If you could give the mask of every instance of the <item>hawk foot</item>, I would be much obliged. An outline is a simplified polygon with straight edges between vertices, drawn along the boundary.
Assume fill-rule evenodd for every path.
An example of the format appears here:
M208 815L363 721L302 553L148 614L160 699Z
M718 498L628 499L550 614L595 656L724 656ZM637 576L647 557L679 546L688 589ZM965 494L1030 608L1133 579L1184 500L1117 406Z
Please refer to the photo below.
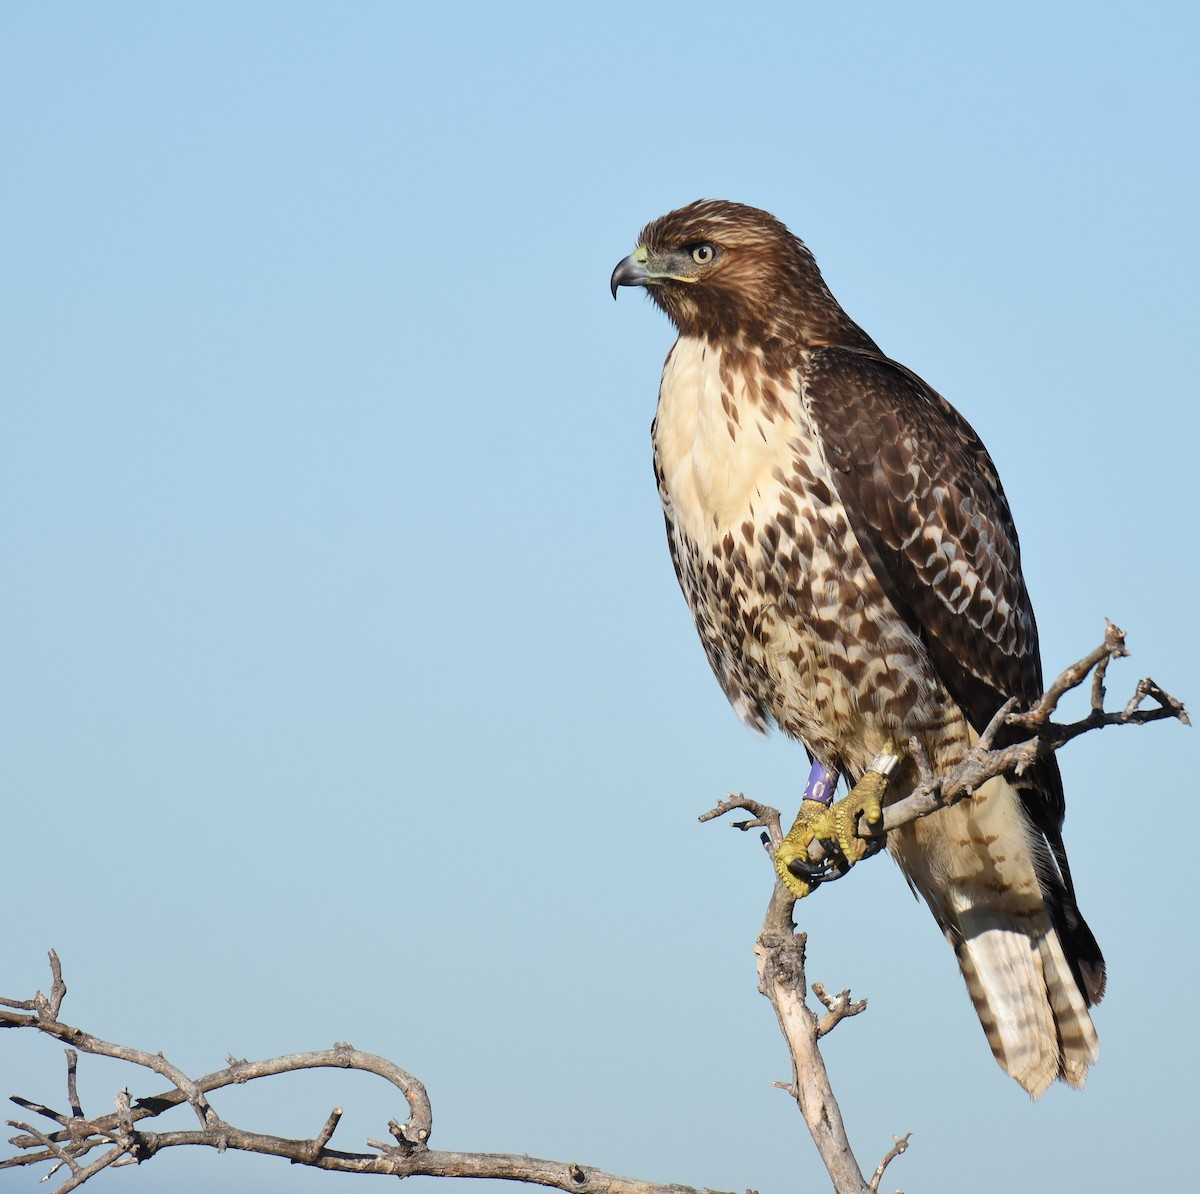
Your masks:
M864 816L869 826L880 825L883 816L882 798L888 782L887 775L875 770L868 770L846 797L829 807L812 800L804 800L793 826L781 844L775 858L777 873L787 889L797 899L806 898L820 883L841 877L856 863L877 852L882 847L882 837L863 838L858 835L858 819ZM809 847L816 840L825 848L826 858L814 863L809 859Z
M794 823L775 854L776 871L784 885L795 899L803 899L813 891L820 883L837 876L827 872L841 864L844 870L846 865L837 845L837 830L833 809L818 801L804 799ZM826 846L825 859L813 863L809 857L809 847L815 840Z

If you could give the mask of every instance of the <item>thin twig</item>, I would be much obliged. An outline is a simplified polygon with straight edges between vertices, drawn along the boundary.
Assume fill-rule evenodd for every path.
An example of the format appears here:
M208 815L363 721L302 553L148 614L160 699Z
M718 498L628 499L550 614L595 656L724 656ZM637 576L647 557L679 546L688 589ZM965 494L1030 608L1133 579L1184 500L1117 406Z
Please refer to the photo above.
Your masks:
M783 833L779 811L771 806L755 801L742 794L728 793L715 807L700 815L698 820L702 823L724 816L735 810L747 810L752 814L753 820L732 822L733 827L743 831L755 828L765 828L769 836L769 844L776 849L783 840Z
M79 1119L83 1119L83 1113L77 1087L77 1072L78 1054L75 1049L67 1048L65 1052L67 1060L67 1076L68 1098L73 1117Z
M501 1179L555 1187L573 1194L716 1194L720 1192L673 1184L660 1184L619 1176L593 1167L520 1155L431 1151L427 1146L433 1116L423 1084L390 1061L340 1043L329 1050L273 1058L259 1062L231 1059L228 1068L192 1081L155 1054L105 1041L57 1019L65 990L56 954L50 954L55 981L50 997L0 1001L0 1027L30 1028L71 1043L68 1088L74 1114L69 1117L19 1097L15 1101L60 1125L59 1132L45 1133L29 1123L10 1121L21 1133L10 1141L23 1152L0 1163L0 1169L43 1163L70 1171L55 1193L72 1191L106 1168L146 1161L168 1148L194 1146L254 1152L329 1171L372 1173L402 1177L415 1175ZM410 1116L403 1124L393 1119L387 1125L396 1144L368 1143L375 1153L344 1152L327 1147L343 1113L336 1107L313 1139L290 1139L245 1130L219 1119L205 1096L224 1087L288 1072L316 1068L347 1068L375 1073L391 1082L408 1101ZM134 1100L127 1089L117 1095L115 1113L89 1120L83 1116L74 1086L75 1050L122 1059L169 1076L174 1086L161 1094ZM207 1110L199 1129L149 1133L136 1125L184 1103ZM104 1144L110 1147L87 1165L80 1158Z
M869 1185L872 1192L878 1191L879 1185L888 1166L895 1158L908 1150L911 1133L907 1133L902 1137L893 1137L894 1145L882 1159L876 1169Z
M984 783L998 775L1019 775L1040 758L1050 754L1081 734L1110 725L1142 725L1169 718L1191 725L1184 705L1149 678L1141 679L1123 710L1106 712L1103 705L1108 662L1128 655L1124 632L1108 621L1103 644L1063 671L1027 713L1014 712L1012 700L1000 708L978 740L957 766L941 777L934 777L924 748L918 738L909 739L909 752L917 767L919 780L911 795L885 807L883 829L885 833L972 795ZM1077 686L1094 670L1089 715L1071 723L1062 724L1049 721L1063 696ZM1034 737L999 748L992 748L997 734L1005 726L1034 730ZM1157 708L1140 708L1147 698L1156 702Z
M844 989L836 996L830 996L822 983L814 982L811 987L814 994L827 1009L827 1014L820 1019L817 1026L817 1038L823 1037L844 1019L860 1014L866 1010L869 1002L865 999L851 1002L849 989Z
M311 1156L313 1161L317 1159L328 1144L343 1114L343 1109L335 1106L321 1130L312 1142Z

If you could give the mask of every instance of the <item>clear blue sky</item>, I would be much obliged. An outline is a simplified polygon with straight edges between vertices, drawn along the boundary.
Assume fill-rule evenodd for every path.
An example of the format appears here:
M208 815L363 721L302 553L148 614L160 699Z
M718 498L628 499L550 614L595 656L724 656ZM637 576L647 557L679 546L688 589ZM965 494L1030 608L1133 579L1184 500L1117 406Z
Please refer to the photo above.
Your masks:
M0 485L4 994L23 997L48 982L44 950L60 950L71 990L63 1015L108 1038L164 1051L188 1071L346 1040L410 1067L431 1088L437 1146L576 1159L631 1176L774 1193L826 1183L793 1105L772 1085L789 1067L750 954L771 878L754 842L695 818L728 788L794 806L806 770L799 747L744 732L711 678L670 569L650 467L648 428L670 328L635 292L610 300L608 275L646 220L702 195L768 207L810 243L835 293L878 342L952 398L989 443L1015 508L1049 668L1074 660L1099 640L1106 614L1127 628L1136 657L1110 675L1120 700L1144 672L1200 705L1196 620L1197 22L1194 5L718 5L703 3L586 6L216 3L6 4L0 14L0 320ZM1194 1168L1194 858L1186 820L1195 798L1195 733L1159 726L1106 733L1067 749L1068 841L1083 906L1110 960L1110 994L1096 1014L1104 1054L1083 1095L1056 1088L1036 1107L992 1062L948 948L884 858L802 906L814 979L870 997L870 1011L829 1038L826 1053L859 1158L868 1168L904 1130L914 1143L884 1183L914 1192L1177 1188ZM229 1120L285 1134L311 1135L335 1103L349 1110L333 1143L355 1149L403 1110L373 1079L324 1073L218 1099ZM96 1183L125 1191L350 1191L358 1182L231 1154L180 1150ZM64 1103L60 1047L9 1033L0 1040L1 1091ZM97 1112L127 1080L142 1094L158 1083L85 1059L81 1092ZM3 1185L34 1191L28 1171Z

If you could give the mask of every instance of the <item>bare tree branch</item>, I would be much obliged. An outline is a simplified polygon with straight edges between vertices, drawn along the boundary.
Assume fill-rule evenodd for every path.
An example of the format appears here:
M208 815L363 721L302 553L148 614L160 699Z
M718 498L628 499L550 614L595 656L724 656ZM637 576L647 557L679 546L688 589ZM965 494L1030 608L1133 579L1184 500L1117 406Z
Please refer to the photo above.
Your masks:
M864 819L859 822L860 837L883 837L890 831L969 797L990 779L1000 775L1019 776L1038 759L1053 753L1081 734L1112 725L1144 725L1161 719L1174 719L1190 727L1191 721L1183 704L1148 677L1141 679L1120 711L1105 711L1105 679L1109 661L1128 656L1124 632L1109 620L1102 644L1063 671L1027 712L1017 711L1014 699L1005 703L958 765L944 775L934 776L922 742L915 736L905 744L918 773L918 783L909 796L885 806L882 826L870 827ZM730 795L698 818L703 822L721 817L738 808L752 812L754 820L733 823L739 830L769 825L772 854L781 840L779 811L741 795ZM1050 721L1063 696L1081 684L1092 673L1091 708L1085 717L1066 724ZM996 749L992 744L1006 727L1028 730L1032 735L1023 741ZM816 864L827 857L819 840L809 846L809 859ZM1142 708L1147 699L1156 703L1154 708Z
M907 1133L902 1137L894 1137L894 1145L881 1160L876 1169L869 1185L870 1190L874 1192L878 1191L879 1185L887 1167L896 1157L908 1150L911 1133Z
M818 1021L818 1037L826 1035L843 1019L860 1014L867 1009L867 999L851 1002L849 989L845 989L836 996L829 996L823 984L815 981L811 987L814 994L827 1009L827 1014Z
M654 1183L612 1174L590 1166L519 1155L437 1151L427 1148L433 1118L424 1084L388 1060L338 1043L331 1049L253 1061L231 1059L226 1068L193 1080L160 1055L109 1042L57 1019L65 992L58 956L50 952L54 981L50 999L38 993L32 1000L0 999L0 1027L33 1029L72 1044L68 1052L68 1098L71 1116L14 1095L15 1104L56 1124L58 1130L49 1133L28 1122L8 1121L19 1133L9 1140L21 1152L0 1162L0 1169L47 1163L51 1167L49 1176L68 1170L56 1194L76 1189L109 1166L144 1162L167 1148L194 1145L259 1153L324 1170L404 1176L414 1175L495 1178L555 1187L576 1194L719 1194L683 1185ZM343 1111L336 1107L313 1137L304 1139L283 1138L238 1128L219 1117L207 1096L225 1087L296 1070L342 1068L371 1072L395 1085L409 1105L407 1121L388 1123L393 1142L366 1141L373 1152L347 1152L328 1148ZM132 1099L127 1089L116 1095L117 1112L88 1118L80 1107L75 1080L77 1051L121 1059L166 1077L172 1086L159 1094ZM140 1125L185 1102L197 1111L200 1122L197 1129L153 1132ZM105 1151L85 1165L80 1162L97 1148Z
M58 1019L67 990L57 954L50 950L51 989L25 1001L0 997L0 1028L30 1028L67 1043L67 1114L13 1095L13 1103L56 1126L52 1132L22 1121L8 1121L19 1133L10 1139L19 1154L0 1162L0 1169L45 1163L51 1167L47 1177L67 1171L56 1194L76 1189L105 1168L144 1162L167 1148L192 1145L260 1153L325 1170L407 1176L485 1177L550 1186L576 1194L717 1194L687 1186L646 1182L579 1165L520 1155L431 1151L432 1111L423 1083L388 1060L338 1043L331 1049L253 1061L228 1058L228 1067L193 1080L160 1054L108 1042ZM1027 712L1017 711L1011 701L1001 708L961 763L944 776L935 775L918 738L907 743L918 781L911 795L886 807L881 834L967 797L993 776L1020 773L1038 759L1093 728L1173 718L1190 725L1184 706L1147 677L1118 713L1104 711L1106 673L1110 661L1127 654L1123 633L1109 622L1103 644L1059 676ZM792 1082L782 1085L795 1099L838 1194L876 1194L887 1166L908 1147L909 1136L897 1137L868 1182L853 1153L817 1042L843 1021L866 1011L866 1000L852 1001L848 989L832 997L819 981L811 989L826 1011L819 1017L806 1004L805 934L795 932L792 895L776 880L755 949L760 989L773 1005L793 1063ZM284 1138L241 1129L221 1119L208 1096L228 1086L298 1070L341 1067L373 1073L394 1085L408 1105L408 1119L387 1123L394 1144L368 1140L369 1154L329 1148L343 1112L336 1106L312 1138ZM77 1085L78 1052L116 1058L159 1075L171 1085L159 1094L133 1098L127 1089L117 1093L115 1113L88 1118L81 1105ZM740 809L751 814L736 827L762 830L763 844L772 857L783 837L779 811L741 795L729 796L700 818L706 822ZM1092 674L1090 713L1076 722L1060 725L1051 720L1061 698ZM172 1107L190 1104L199 1124L191 1130L148 1131L143 1125ZM995 747L999 735L1014 726L1032 735L1020 743Z
M744 831L756 828L763 828L767 830L768 847L773 850L778 847L783 838L783 833L779 811L772 807L752 800L742 794L735 795L730 793L714 808L700 815L698 819L702 823L721 817L736 809L746 810L752 813L753 819L731 822L732 827Z
M998 775L1015 775L1080 734L1109 725L1139 724L1170 717L1191 725L1183 704L1147 677L1138 683L1132 696L1119 713L1104 711L1105 681L1109 661L1128 655L1123 631L1108 621L1103 644L1063 671L1027 712L1017 712L1015 700L1004 703L959 765L943 776L935 776L921 741L914 736L907 744L919 780L912 794L885 807L883 826L875 831L860 819L860 836L886 836L886 832L971 796L986 781ZM794 1096L838 1194L875 1194L887 1166L908 1147L909 1134L897 1138L868 1183L855 1160L817 1041L844 1019L865 1011L866 1001L851 1002L848 990L832 998L820 982L811 987L827 1013L819 1019L805 1004L805 934L793 931L794 899L777 880L755 951L759 959L760 990L771 1001L794 1063L793 1083L779 1085ZM732 823L741 830L765 826L763 842L772 857L783 838L779 811L745 796L729 794L699 820L710 821L740 809L751 812L753 820ZM1063 725L1050 720L1063 696L1081 684L1092 673L1091 708L1086 718ZM993 746L1001 732L1011 725L1031 732L1031 737L1015 745ZM815 840L808 850L811 862L825 858L824 847ZM1140 707L1147 698L1158 703L1152 710Z
M804 975L806 935L801 933L782 934L772 930L764 930L755 946L760 979L760 989L775 1009L780 1028L788 1045L793 1064L792 1084L783 1086L795 1099L838 1194L869 1194L870 1189L850 1148L846 1131L817 1043L820 1033L817 1019L804 1001L805 981Z
M1016 712L1012 701L1005 704L958 766L942 778L933 777L920 742L915 737L908 742L909 752L917 762L921 782L911 795L884 808L883 834L971 795L988 780L1000 775L1020 775L1038 759L1054 752L1081 734L1110 725L1142 725L1170 717L1190 727L1190 719L1182 702L1169 694L1148 677L1138 682L1131 697L1120 711L1104 711L1105 679L1109 661L1127 656L1124 631L1107 621L1104 641L1085 657L1063 671L1028 712ZM1061 724L1050 720L1064 694L1078 687L1094 671L1089 714L1073 723ZM996 749L991 748L998 732L1007 725L1031 731L1033 736L1019 743ZM1149 698L1158 706L1147 710L1140 706Z

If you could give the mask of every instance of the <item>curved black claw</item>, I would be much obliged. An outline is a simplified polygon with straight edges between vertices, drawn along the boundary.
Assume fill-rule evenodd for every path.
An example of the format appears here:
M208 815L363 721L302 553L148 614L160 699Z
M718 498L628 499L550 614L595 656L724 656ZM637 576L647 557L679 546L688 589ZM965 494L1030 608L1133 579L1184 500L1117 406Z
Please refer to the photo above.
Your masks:
M867 843L864 859L872 857L880 852L884 847L886 843L886 835L880 834L871 836L864 839Z
M787 865L789 871L814 889L822 883L834 881L842 877L850 871L851 865L844 855L835 839L818 839L826 854L820 861L812 862L799 858L791 860Z

